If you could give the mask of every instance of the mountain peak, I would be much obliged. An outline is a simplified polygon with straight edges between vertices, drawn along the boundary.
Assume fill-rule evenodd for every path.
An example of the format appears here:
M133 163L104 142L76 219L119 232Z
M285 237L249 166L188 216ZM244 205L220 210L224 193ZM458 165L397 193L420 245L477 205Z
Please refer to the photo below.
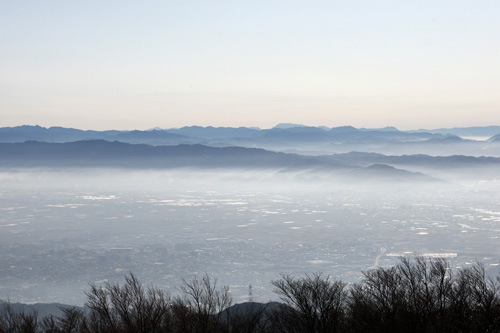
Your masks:
M273 129L286 129L298 127L306 127L306 126L301 124L287 123L280 123L273 127Z

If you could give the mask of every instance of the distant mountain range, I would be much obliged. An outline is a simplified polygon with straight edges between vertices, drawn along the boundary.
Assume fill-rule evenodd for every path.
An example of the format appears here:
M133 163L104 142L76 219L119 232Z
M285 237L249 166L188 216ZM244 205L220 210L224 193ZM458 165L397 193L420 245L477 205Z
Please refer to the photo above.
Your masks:
M373 152L394 155L406 154L496 156L500 158L500 127L496 126L453 129L406 131L401 131L393 127L370 129L345 126L331 128L325 127L315 127L286 123L278 125L271 129L263 129L252 127L210 127L192 126L173 129L160 129L125 131L111 130L103 131L83 130L59 127L21 126L0 128L0 142L9 143L19 143L27 141L36 141L54 143L63 143L86 140L97 140L116 141L135 144L164 145L195 144L216 147L233 147L262 148L267 150L287 152L310 155L319 155L357 151ZM490 140L471 140L468 136L484 138L489 136Z
M95 140L86 140L64 143L51 143L35 141L28 141L21 143L0 143L0 157L2 166L34 166L103 167L107 166L129 168L160 168L193 167L207 168L222 167L269 168L298 167L303 168L316 166L320 163L327 164L311 157L267 151L263 149L235 147L227 147L219 148L196 144L192 145L184 144L168 146L156 146L144 144L132 144L115 141ZM332 161L329 165L333 166L339 164Z
M22 126L0 128L0 168L61 167L101 167L147 169L192 168L220 168L275 169L283 172L296 171L328 173L338 178L403 179L424 181L433 179L421 173L433 169L487 167L500 165L500 133L485 141L472 141L450 134L419 131L400 131L392 127L377 129L359 129L349 126L331 128L306 126L294 124L280 124L269 130L255 128L206 127L194 126L166 130L156 129L145 131L88 131L59 127ZM491 126L484 129L483 133L492 133L499 127ZM469 132L480 133L480 128L470 127Z
M346 163L340 158L335 158L331 156L306 156L268 151L263 149L236 147L211 147L198 144L193 145L155 146L143 144L133 144L100 140L89 140L64 143L52 143L33 141L29 141L21 143L0 143L0 168L37 168L41 167L72 168L99 168L103 167L141 169L169 169L173 168L224 169L230 168L249 169L272 169L284 172L300 171L328 173L334 177L347 178L393 179L428 181L433 181L433 179L421 173L402 170L378 162L371 165L360 165L351 159Z
M193 126L174 129L156 129L145 131L118 131L114 130L102 131L83 130L59 127L46 128L38 126L24 126L0 128L0 142L22 142L32 140L57 143L69 142L81 140L99 140L118 141L130 143L147 143L152 145L191 143L214 144L224 142L231 144L239 142L250 143L289 142L293 143L324 142L334 143L357 142L420 142L428 140L441 140L453 136L456 140L455 133L451 130L447 133L437 131L400 131L393 127L388 127L380 129L359 129L349 126L329 128L323 127L311 127L293 124L281 124L271 129L263 129L243 127L234 128L230 127L207 127ZM483 131L492 135L500 134L500 127L488 127ZM475 131L479 134L479 128Z
M436 133L446 135L453 135L463 137L469 137L488 138L500 134L500 126L487 126L483 127L472 127L450 128L445 128L429 130L422 129L417 132L421 132Z

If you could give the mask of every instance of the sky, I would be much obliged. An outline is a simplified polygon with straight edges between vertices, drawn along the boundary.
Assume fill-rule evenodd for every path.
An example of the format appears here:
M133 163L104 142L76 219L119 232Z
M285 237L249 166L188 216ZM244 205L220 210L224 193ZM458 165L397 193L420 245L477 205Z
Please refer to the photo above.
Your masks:
M315 1L235 1L183 1L31 0L0 0L0 127L24 125L60 126L94 130L168 128L194 125L207 126L254 126L268 128L283 122L332 127L348 125L370 128L389 126L405 129L500 125L500 1L473 0Z

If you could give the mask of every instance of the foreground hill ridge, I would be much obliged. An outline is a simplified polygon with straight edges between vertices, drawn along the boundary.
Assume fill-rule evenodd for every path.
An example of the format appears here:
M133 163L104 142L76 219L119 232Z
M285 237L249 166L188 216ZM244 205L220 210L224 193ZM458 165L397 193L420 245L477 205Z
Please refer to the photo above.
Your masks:
M216 280L207 274L188 280L183 279L178 291L180 295L174 297L151 285L145 286L130 272L123 285L107 282L102 286L93 284L86 294L87 300L84 308L61 306L57 314L49 314L55 310L53 304L48 305L47 315L40 316L32 310L44 309L43 305L31 306L5 303L0 309L0 328L8 332L108 332L112 333L161 332L270 332L303 332L322 333L345 332L498 332L500 328L500 275L487 276L484 265L480 262L463 267L453 269L445 258L401 257L398 264L388 268L380 267L362 272L362 280L352 285L320 273L307 274L302 278L283 274L271 282L280 301L267 303L247 302L233 305L229 286L218 286Z

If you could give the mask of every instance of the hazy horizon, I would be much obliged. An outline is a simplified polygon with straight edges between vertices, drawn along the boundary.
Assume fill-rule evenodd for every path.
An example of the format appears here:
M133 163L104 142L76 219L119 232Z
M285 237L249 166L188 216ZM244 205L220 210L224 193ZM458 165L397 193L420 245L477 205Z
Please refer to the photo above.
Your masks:
M317 127L319 128L324 127L328 128L345 127L353 127L357 129L366 129L373 130L389 128L394 128L400 131L423 131L427 130L430 131L442 129L456 129L476 127L480 128L483 127L487 127L500 126L500 122L484 125L465 124L462 126L458 126L415 128L411 127L407 128L402 128L388 124L384 126L374 127L367 127L355 126L351 124L341 124L330 126L323 124L293 123L284 121L273 124L268 127L261 127L254 125L245 126L236 124L233 126L220 126L212 124L202 125L195 123L172 127L159 127L157 126L145 128L137 128L133 127L129 128L116 128L112 127L100 128L76 126L63 126L57 123L48 125L44 125L37 123L24 123L2 126L0 128L5 127L36 126L39 126L43 128L68 128L87 131L105 131L109 130L124 131L139 131L162 130L181 129L179 128L190 127L235 128L239 128L243 127L248 128L254 128L264 130L272 129L284 124L287 125L294 125L308 127Z
M500 122L500 81L500 42L498 38L500 3L495 1L458 2L449 0L409 2L394 1L268 1L236 2L168 1L150 1L143 3L132 1L48 1L21 0L4 2L0 14L0 37L3 47L0 57L0 126L13 126L26 123L54 126L101 129L146 129L154 127L169 128L193 125L270 127L282 121L335 127L346 125L369 128L392 126L402 129L483 126Z

